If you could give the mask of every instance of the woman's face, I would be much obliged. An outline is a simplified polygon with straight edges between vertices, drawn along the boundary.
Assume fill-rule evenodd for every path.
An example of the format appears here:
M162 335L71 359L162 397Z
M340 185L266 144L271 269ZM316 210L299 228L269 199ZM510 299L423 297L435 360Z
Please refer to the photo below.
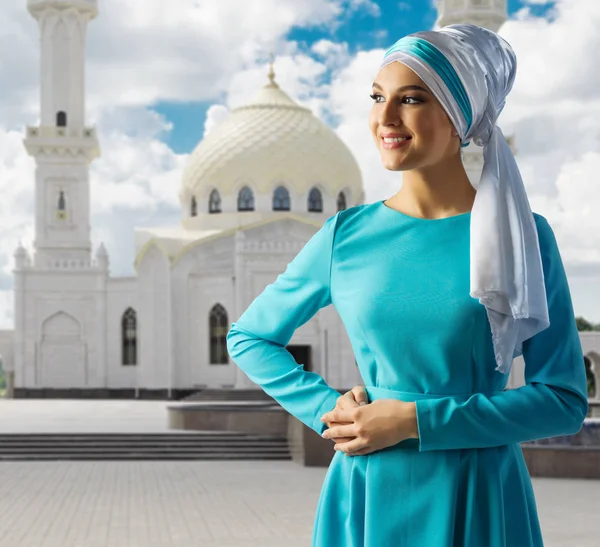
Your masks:
M386 169L394 171L404 171L433 165L460 152L460 141L449 118L441 105L421 79L407 66L399 62L392 62L381 69L376 77L373 87L374 103L370 114L369 123L374 140L380 152L383 165ZM402 136L408 139L398 141Z

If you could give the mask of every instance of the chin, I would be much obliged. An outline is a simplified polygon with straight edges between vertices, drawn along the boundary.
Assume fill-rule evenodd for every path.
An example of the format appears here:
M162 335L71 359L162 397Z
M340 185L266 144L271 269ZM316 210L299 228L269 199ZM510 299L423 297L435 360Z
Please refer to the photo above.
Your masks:
M403 159L397 158L389 158L382 157L382 164L385 169L391 171L404 171L410 169L410 167L407 162Z

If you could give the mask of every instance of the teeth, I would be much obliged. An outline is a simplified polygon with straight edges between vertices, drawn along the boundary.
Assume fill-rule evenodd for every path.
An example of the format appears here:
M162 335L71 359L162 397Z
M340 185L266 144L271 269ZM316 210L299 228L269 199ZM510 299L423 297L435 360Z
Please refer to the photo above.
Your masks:
M383 138L384 142L389 143L398 142L402 142L409 139L408 137L401 137L397 138Z

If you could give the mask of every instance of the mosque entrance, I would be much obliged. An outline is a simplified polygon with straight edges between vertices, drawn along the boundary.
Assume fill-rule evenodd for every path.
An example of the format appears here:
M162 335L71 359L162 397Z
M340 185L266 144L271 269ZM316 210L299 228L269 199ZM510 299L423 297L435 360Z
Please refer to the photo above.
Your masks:
M304 370L309 371L313 371L312 357L311 346L307 345L291 345L286 347L286 348L293 356L296 362L304 365Z

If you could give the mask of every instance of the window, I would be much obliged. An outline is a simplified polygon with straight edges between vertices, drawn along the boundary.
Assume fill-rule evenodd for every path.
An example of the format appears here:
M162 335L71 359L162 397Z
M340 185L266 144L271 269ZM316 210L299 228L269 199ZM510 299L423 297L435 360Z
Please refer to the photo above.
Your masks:
M123 314L121 327L122 331L122 365L137 365L137 318L136 313L132 308L128 308Z
M230 326L229 325L226 311L220 304L216 304L210 312L209 319L210 353L210 364L215 365L220 365L229 363L226 345L226 336Z
M221 200L219 192L214 188L211 192L209 199L209 214L217 213L221 213Z
M342 192L340 192L337 197L337 210L340 211L345 210L347 207L345 194Z
M63 190L59 190L59 195L58 195L56 215L58 220L65 220L67 216L66 207L66 199L65 194Z
M66 127L67 123L67 116L66 112L62 111L59 111L56 116L56 123L57 127Z
M290 211L290 198L288 190L284 186L279 186L275 191L273 197L273 204L272 206L274 211Z
M593 368L594 368L592 361L588 356L584 356L584 362L587 381L587 389L589 398L594 398L597 393L597 389L596 380Z
M319 189L314 187L309 191L308 204L308 212L322 212L323 210L322 195Z
M238 195L238 211L254 211L254 199L252 191L249 187L245 186L240 191Z
M190 216L192 217L196 217L198 213L197 201L195 197L193 196L191 197L190 210Z

